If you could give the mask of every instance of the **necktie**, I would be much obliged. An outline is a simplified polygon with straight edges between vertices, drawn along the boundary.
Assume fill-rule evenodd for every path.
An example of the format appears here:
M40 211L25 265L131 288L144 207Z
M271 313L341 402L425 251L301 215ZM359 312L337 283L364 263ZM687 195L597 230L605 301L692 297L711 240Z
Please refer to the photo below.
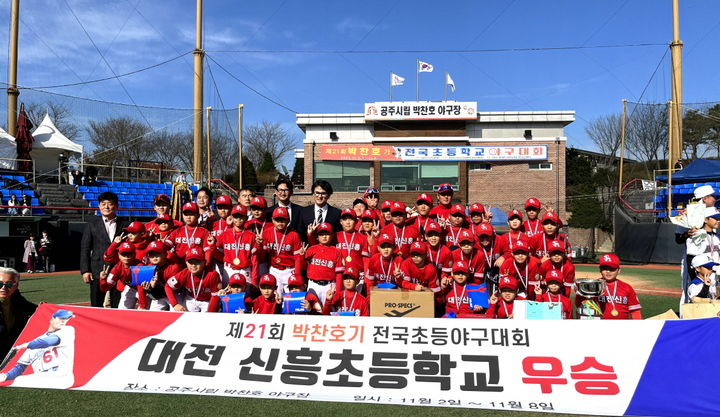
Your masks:
M317 213L317 221L316 219L317 224L323 223L322 222L323 220L322 209L318 209Z

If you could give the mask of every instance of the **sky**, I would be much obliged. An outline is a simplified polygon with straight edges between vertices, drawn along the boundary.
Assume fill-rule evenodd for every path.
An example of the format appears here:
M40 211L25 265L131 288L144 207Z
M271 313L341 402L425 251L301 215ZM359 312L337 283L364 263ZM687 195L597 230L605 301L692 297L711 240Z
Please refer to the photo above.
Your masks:
M393 88L393 100L415 100L416 58L434 65L434 72L420 74L420 100L443 100L445 71L449 72L458 89L447 98L462 101L478 101L478 111L547 110L576 110L576 120L566 128L569 146L594 150L584 126L601 116L622 111L622 100L663 103L670 99L670 54L667 46L672 39L672 0L567 0L545 1L524 0L482 1L369 0L362 2L316 1L284 1L242 2L235 0L205 1L204 38L206 57L205 106L234 108L243 103L245 125L265 121L278 122L296 136L300 147L302 133L295 123L295 113L362 113L363 103L388 100L390 71L406 78L405 85ZM92 80L139 70L187 53L195 47L195 2L163 0L21 0L19 85L31 88ZM712 0L680 0L684 103L720 101L720 53L720 2ZM193 82L192 55L187 54L176 60L123 78L78 86L46 89L50 92L104 101L174 108L192 108ZM9 22L10 0L0 1L0 21ZM1 81L8 82L7 54L0 61ZM90 119L112 114L113 110L88 111ZM605 48L599 46L659 44L659 45ZM0 33L1 42L8 44L8 31ZM173 123L171 111L162 123ZM282 162L292 167L291 154ZM581 46L585 49L552 49ZM32 95L21 93L20 101Z

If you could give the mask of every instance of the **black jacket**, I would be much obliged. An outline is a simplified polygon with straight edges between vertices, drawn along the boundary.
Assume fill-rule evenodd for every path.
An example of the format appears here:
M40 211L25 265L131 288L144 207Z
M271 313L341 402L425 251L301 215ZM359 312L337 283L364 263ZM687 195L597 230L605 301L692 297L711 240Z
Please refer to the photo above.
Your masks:
M315 221L317 215L315 211L315 204L310 205L302 208L298 234L299 232L302 241L307 243L307 227ZM328 210L324 219L326 223L330 223L333 227L334 231L337 232L341 230L340 219L341 210L328 204Z
M302 206L291 202L290 204L291 218L289 226L294 230L299 233L301 232L298 229L301 222L301 216ZM278 207L278 203L268 208L266 212L266 218L271 220L273 211Z
M92 272L94 278L97 279L104 265L103 258L104 253L110 245L111 241L107 233L101 216L93 216L88 221L82 237L80 252L80 273ZM122 232L122 229L128 225L126 221L122 221L117 218L115 236L119 236Z
M11 308L15 318L14 326L11 328L6 327L4 314L2 309L0 309L0 361L4 358L14 344L30 318L34 313L37 308L36 304L30 302L23 297L18 289L13 294L10 299Z

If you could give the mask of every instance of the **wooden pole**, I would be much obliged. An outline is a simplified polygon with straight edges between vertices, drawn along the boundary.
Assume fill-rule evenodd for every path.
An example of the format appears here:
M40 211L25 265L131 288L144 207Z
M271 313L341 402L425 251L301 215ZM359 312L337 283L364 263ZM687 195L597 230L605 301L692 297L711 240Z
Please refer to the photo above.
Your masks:
M18 51L19 6L19 0L12 0L11 7L10 39L9 52L8 86L7 91L7 131L11 136L16 136L17 132L17 106L19 91L17 88L17 73Z
M211 134L210 130L211 128L210 119L210 115L212 107L208 106L206 109L206 160L207 168L206 166L207 174L206 184L209 188L212 177L211 162Z
M672 170L674 165L673 158L674 148L673 144L674 140L673 137L674 133L672 129L669 129L668 132L669 137L668 140L668 194L667 203L668 217L672 217ZM668 119L669 126L672 126L674 122L674 114L672 110L673 106L672 100L668 102Z
M194 104L193 108L194 114L193 159L193 181L199 184L202 173L202 145L203 123L202 113L203 105L203 65L204 51L202 48L202 16L203 4L202 0L196 0L196 47L193 51L194 59Z
M679 4L679 0L673 0L672 6L673 8L673 40L670 45L672 61L672 107L668 110L674 112L673 123L670 127L673 132L673 151L672 166L674 167L676 162L680 159L683 146L682 133L682 53L683 42L680 39Z
M238 108L238 169L238 180L239 190L243 188L243 180L242 176L243 168L242 158L243 130L243 115L244 105L239 103Z
M619 172L618 195L622 194L621 193L623 184L623 173L624 161L625 141L626 132L627 112L627 99L623 99L623 111L621 121L621 147L619 167Z

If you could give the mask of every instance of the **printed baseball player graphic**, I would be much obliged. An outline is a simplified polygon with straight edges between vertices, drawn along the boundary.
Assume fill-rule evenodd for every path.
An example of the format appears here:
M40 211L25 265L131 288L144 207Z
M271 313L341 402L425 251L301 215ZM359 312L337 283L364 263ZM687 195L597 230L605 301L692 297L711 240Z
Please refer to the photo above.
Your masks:
M75 328L67 325L68 321L75 316L70 310L58 310L52 315L47 332L31 341L14 347L8 355L13 355L21 350L26 349L14 367L6 373L0 373L0 382L8 380L13 381L12 386L39 386L51 388L69 388L74 382L73 370L74 356ZM33 374L22 376L29 364L33 366Z

